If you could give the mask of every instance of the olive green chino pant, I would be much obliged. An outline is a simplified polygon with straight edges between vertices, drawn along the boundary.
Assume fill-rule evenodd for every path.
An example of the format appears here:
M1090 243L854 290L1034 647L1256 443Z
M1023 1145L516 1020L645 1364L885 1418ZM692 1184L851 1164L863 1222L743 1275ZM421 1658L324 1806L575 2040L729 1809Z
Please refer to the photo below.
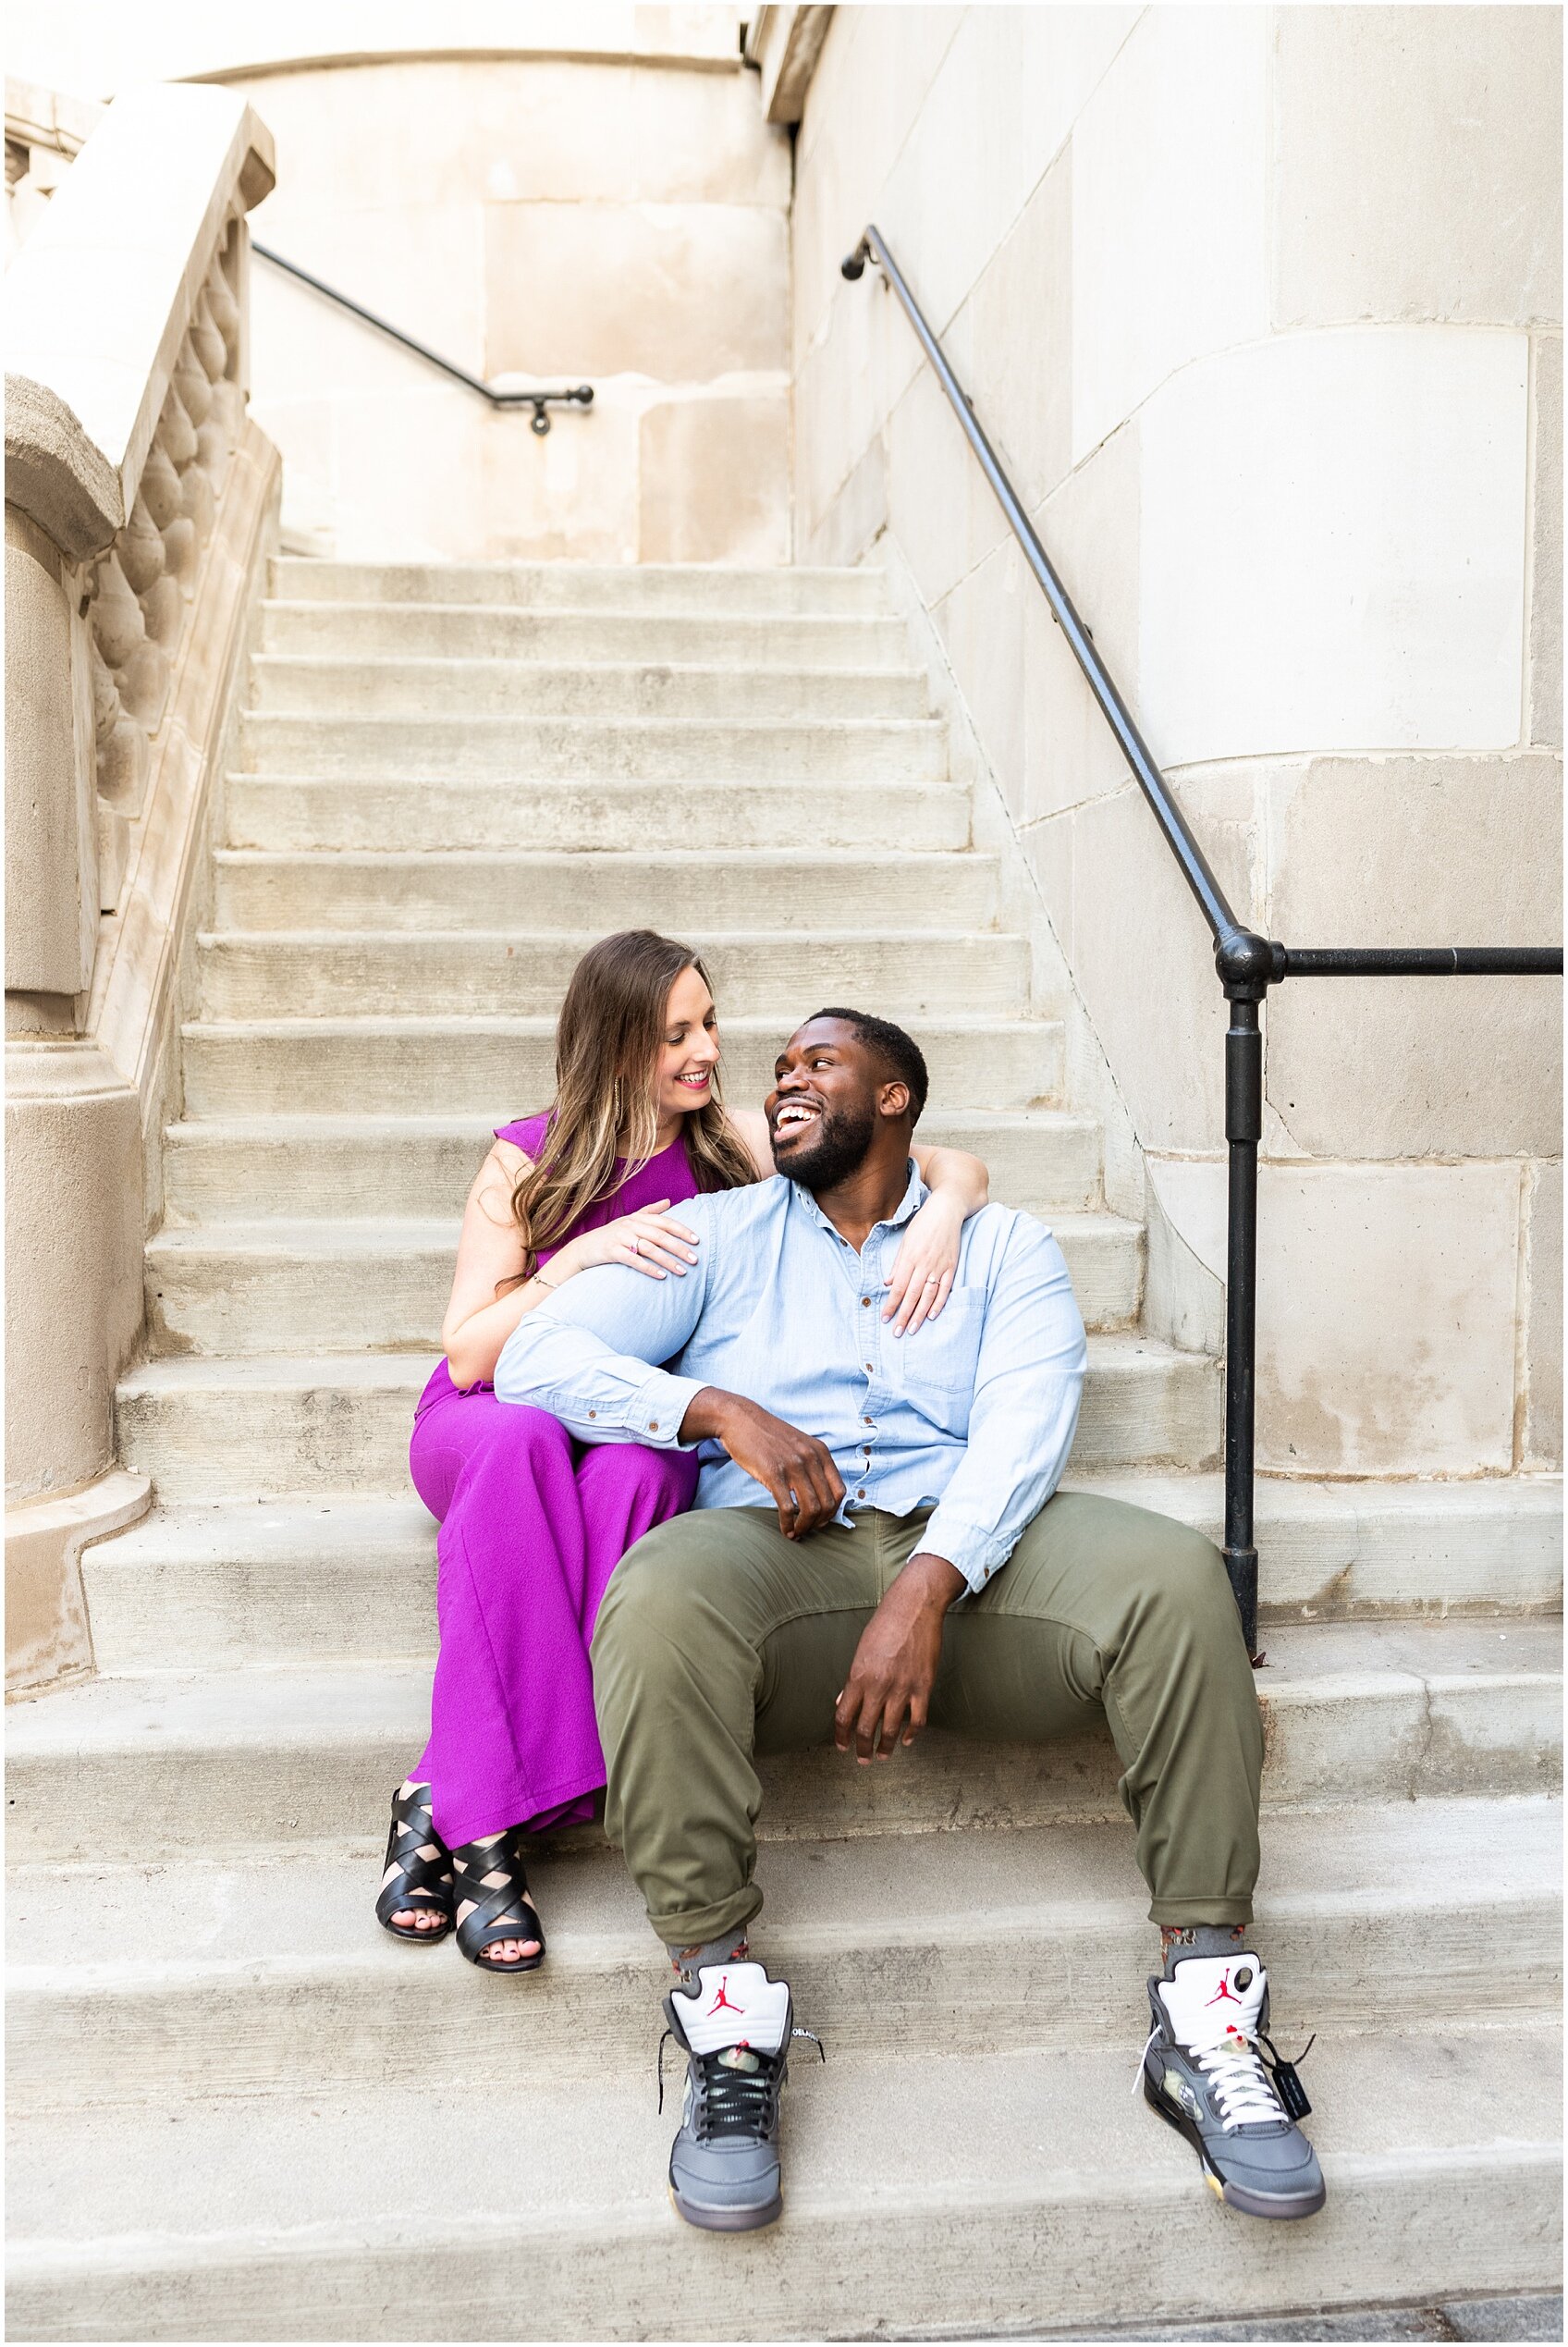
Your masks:
M659 1524L630 1550L608 1584L591 1646L598 1721L607 1770L606 1830L621 1846L655 1931L668 1946L692 1947L750 1921L764 1902L753 1876L762 1792L753 1756L831 1742L835 1704L871 1614L920 1542L930 1510L901 1518L866 1508L797 1542L785 1540L771 1507L696 1510ZM1248 1923L1256 1873L1262 1731L1253 1674L1223 1563L1207 1539L1156 1514L1096 1495L1058 1493L1025 1528L1006 1567L948 1614L930 1722L987 1739L1039 1743L1107 1722L1121 1763L1121 1794L1136 1827L1136 1853L1158 1923ZM877 1766L910 1764L902 1750Z

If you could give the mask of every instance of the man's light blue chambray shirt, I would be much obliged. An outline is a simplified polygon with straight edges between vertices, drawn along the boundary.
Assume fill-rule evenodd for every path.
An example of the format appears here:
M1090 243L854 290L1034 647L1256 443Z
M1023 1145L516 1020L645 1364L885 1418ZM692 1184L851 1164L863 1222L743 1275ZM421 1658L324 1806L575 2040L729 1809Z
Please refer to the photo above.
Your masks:
M991 1204L964 1223L955 1284L940 1317L900 1339L880 1317L902 1231L927 1194L911 1161L909 1187L895 1215L875 1226L859 1255L835 1230L807 1190L781 1178L681 1201L679 1216L699 1234L698 1264L659 1282L623 1266L593 1267L525 1316L504 1346L493 1382L498 1399L550 1411L580 1440L675 1446L685 1410L704 1385L736 1392L819 1439L829 1448L847 1492L841 1520L862 1505L900 1516L934 1505L922 1549L948 1559L977 1592L1007 1560L1022 1530L1057 1487L1073 1441L1086 1362L1085 1334L1059 1245L1030 1215ZM701 1443L697 1506L774 1505L765 1489L712 1441Z

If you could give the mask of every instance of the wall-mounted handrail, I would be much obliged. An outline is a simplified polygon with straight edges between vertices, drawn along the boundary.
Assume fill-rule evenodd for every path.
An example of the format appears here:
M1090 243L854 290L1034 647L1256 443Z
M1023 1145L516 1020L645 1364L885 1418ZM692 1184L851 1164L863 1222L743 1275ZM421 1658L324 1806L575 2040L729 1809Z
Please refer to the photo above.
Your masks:
M562 389L500 390L481 379L298 264L252 239L251 249L256 255L289 275L478 395L496 409L533 407L532 431L542 437L552 429L547 409L550 403L592 406L595 392L588 384Z
M874 263L897 296L1099 707L1214 937L1217 973L1231 1012L1226 1037L1226 1136L1229 1148L1224 1557L1250 1653L1256 1654L1257 1556L1254 1534L1257 1161L1263 1102L1261 1007L1269 988L1292 977L1559 976L1564 971L1562 948L1290 948L1242 928L1052 564L951 366L879 231L869 224L840 273L853 282Z

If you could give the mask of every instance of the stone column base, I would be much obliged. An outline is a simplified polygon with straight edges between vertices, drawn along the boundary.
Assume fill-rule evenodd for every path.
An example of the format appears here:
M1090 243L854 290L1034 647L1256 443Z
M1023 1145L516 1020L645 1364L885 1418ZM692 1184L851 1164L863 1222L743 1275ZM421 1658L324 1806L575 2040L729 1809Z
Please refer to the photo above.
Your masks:
M6 1700L92 1672L93 1658L80 1561L83 1547L137 1520L150 1505L151 1487L148 1477L115 1468L82 1490L63 1498L46 1498L6 1511L5 1527Z

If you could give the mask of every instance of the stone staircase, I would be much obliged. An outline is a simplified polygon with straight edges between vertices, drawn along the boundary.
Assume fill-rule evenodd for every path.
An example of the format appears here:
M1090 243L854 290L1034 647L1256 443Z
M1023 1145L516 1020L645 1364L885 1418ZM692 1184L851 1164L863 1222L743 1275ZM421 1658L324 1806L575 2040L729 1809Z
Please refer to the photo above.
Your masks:
M99 1677L12 1711L9 1744L11 2335L71 2339L919 2336L1080 2329L1556 2286L1559 2203L1559 1495L1550 1483L1262 1488L1268 1811L1260 1919L1281 2045L1321 2033L1305 2076L1332 2199L1309 2226L1258 2228L1216 2208L1184 2150L1131 2098L1151 1935L1106 1742L1026 1752L941 1739L865 1776L821 1751L771 1763L761 1955L788 1974L829 2062L798 2065L789 2098L786 2220L749 2242L693 2238L668 2212L654 2076L661 1965L624 1870L595 1831L557 1836L535 1870L552 1962L510 1985L381 1935L371 1918L389 1790L423 1740L433 1638L434 1532L405 1480L410 1407L432 1360L462 1198L494 1124L547 1101L553 1013L571 963L594 935L646 922L700 943L717 979L731 1099L757 1100L778 1038L826 996L888 1010L921 1036L935 1079L925 1132L983 1154L997 1195L1051 1220L1092 1331L1090 1382L1071 1478L1217 1525L1218 1367L1142 1332L1142 1231L1104 1208L1098 1129L1063 1100L1064 1032L999 917L999 869L970 848L970 805L875 572L365 568L285 559L276 568L215 857L214 930L200 939L200 1016L184 1030L184 1116L165 1137L166 1224L147 1251L149 1358L120 1388L122 1456L155 1481L155 1512L84 1559Z

